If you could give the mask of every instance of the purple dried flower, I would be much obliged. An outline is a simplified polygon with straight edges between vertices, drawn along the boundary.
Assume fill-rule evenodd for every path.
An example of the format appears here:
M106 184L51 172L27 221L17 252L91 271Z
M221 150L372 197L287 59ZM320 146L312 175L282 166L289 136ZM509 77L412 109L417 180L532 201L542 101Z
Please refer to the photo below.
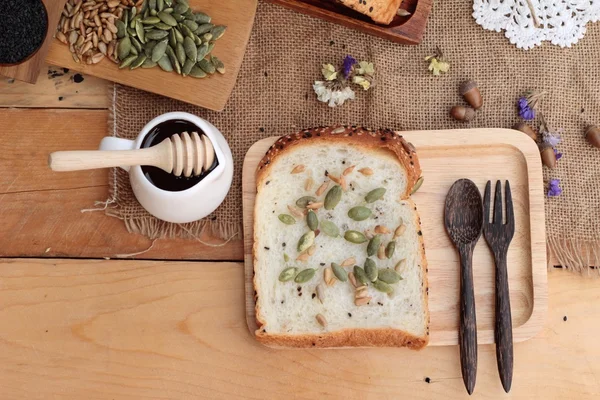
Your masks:
M353 67L357 62L356 59L349 55L346 55L346 56L343 61L342 70L345 79L348 79Z
M521 97L518 101L518 105L519 115L525 120L533 120L535 117L535 110L531 109L528 101L526 97Z
M553 197L558 196L562 193L562 189L559 187L560 181L559 179L551 179L548 186L548 190L547 194L549 197Z
M555 147L553 150L554 150L555 156L557 161L561 158L563 154L559 152L558 151Z
M561 141L561 137L559 133L555 132L549 132L549 131L543 133L542 142L552 147L556 147L560 142Z

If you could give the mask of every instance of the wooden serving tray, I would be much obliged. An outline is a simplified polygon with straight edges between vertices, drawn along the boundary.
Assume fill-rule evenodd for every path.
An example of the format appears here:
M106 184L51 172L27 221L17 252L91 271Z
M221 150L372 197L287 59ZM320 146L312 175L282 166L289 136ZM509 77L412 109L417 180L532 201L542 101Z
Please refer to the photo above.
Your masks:
M541 164L538 148L529 137L518 131L503 129L471 129L403 132L404 137L416 146L424 177L424 184L412 198L417 203L421 217L429 272L430 345L458 345L459 303L459 257L444 229L443 216L445 197L450 187L457 179L468 178L474 181L482 192L488 180L510 180L514 209L516 231L508 253L508 270L514 342L530 339L542 329L547 307L547 271L545 237L544 198ZM255 169L268 148L278 138L272 137L257 142L248 150L243 167L243 199L246 300L246 315L249 328L253 335L256 328L254 308L253 267L253 213L256 190ZM494 343L494 261L485 240L481 238L474 252L473 267L477 318L478 344Z
M46 60L48 64L59 66L82 72L94 76L179 100L191 104L217 111L221 111L225 106L235 84L253 24L257 4L257 0L247 0L243 2L235 0L189 0L189 4L192 9L209 14L215 24L228 26L225 34L217 43L214 49L213 54L223 61L226 67L225 75L218 74L202 79L180 76L174 72L170 73L164 72L159 68L145 69L139 68L132 71L128 69L120 70L117 65L106 59L95 65L87 65L74 62L67 46L53 39Z
M433 0L404 0L399 8L409 11L411 15L403 17L398 16L388 25L377 24L369 17L338 3L334 0L267 0L292 9L301 13L316 17L373 35L381 37L398 43L410 45L417 45L421 43L426 27L427 21L432 9Z

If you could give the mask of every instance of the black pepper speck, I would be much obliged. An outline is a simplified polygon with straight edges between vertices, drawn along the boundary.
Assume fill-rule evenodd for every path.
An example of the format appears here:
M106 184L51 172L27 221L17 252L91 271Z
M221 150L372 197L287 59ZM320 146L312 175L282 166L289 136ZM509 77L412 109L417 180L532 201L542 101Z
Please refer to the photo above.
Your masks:
M426 383L430 383L431 381L432 380L428 377L426 377L425 380Z

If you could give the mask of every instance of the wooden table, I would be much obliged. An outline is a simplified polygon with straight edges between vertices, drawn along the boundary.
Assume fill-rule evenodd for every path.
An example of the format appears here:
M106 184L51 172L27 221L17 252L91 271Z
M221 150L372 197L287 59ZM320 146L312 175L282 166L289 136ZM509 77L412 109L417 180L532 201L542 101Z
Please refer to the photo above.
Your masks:
M94 149L107 131L108 82L84 76L82 81L72 73L51 67L44 69L36 87L0 79L0 124L3 139L0 145L0 355L0 399L215 399L342 398L347 399L468 398L461 380L458 347L431 347L419 352L400 349L312 350L272 350L257 344L248 332L244 318L243 257L241 237L218 249L192 241L159 239L142 260L113 260L114 256L146 250L152 242L140 236L129 234L121 221L104 215L103 211L81 212L108 198L106 170L55 174L45 166L48 153L58 149ZM600 279L586 279L560 269L549 270L549 308L546 327L536 338L515 345L515 377L510 395L503 393L497 373L494 346L480 346L478 382L472 398L583 399L600 397L600 348L596 336L600 327Z

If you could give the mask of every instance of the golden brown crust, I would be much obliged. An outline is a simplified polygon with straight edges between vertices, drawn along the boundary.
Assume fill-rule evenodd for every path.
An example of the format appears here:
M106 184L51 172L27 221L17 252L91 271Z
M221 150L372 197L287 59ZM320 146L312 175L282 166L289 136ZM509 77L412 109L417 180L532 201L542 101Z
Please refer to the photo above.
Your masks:
M307 143L343 143L360 145L361 147L387 149L393 152L407 171L407 187L403 198L408 198L416 182L421 174L420 164L414 146L403 138L400 134L388 129L373 130L352 126L333 126L308 129L289 135L282 136L268 150L258 166L256 176L257 189L261 187L264 180L269 173L270 165L276 158L286 154L290 148Z
M370 0L361 2L357 0L340 0L341 3L359 12L369 16L376 22L387 25L391 23L397 12L401 4L401 0Z
M298 335L280 334L273 334L265 333L261 330L256 331L256 337L258 341L266 345L272 346L304 348L355 347L408 347L412 349L421 349L427 345L428 339L419 338L400 330L389 328L383 328L365 329L347 329L330 332L325 332L318 334L302 334Z

